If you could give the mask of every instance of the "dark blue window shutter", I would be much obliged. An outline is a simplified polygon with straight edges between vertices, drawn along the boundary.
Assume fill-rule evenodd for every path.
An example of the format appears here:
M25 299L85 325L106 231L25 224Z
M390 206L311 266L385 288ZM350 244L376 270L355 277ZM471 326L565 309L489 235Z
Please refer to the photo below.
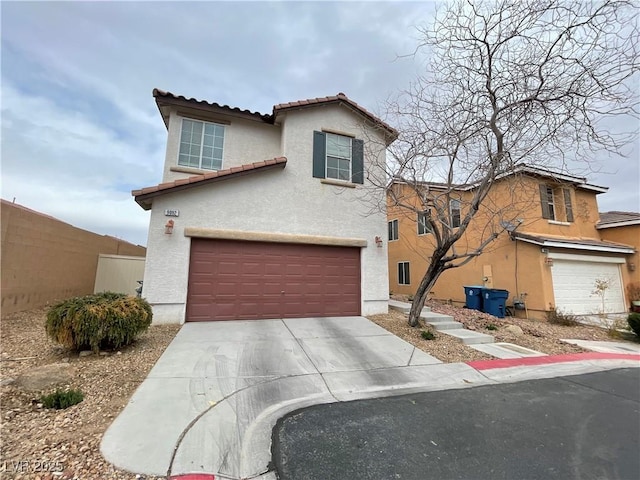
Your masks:
M364 169L363 140L353 139L352 144L352 183L364 184Z
M313 144L313 177L318 178L325 178L326 146L326 136L324 132L314 131Z

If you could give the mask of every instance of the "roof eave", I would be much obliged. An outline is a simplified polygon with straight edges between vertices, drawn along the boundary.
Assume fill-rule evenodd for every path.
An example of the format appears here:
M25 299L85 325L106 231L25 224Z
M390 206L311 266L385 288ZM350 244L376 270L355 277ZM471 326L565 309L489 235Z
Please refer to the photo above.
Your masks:
M286 160L267 164L248 170L239 170L226 175L208 178L192 182L188 182L159 190L135 195L136 189L132 193L136 202L145 210L149 210L152 208L153 198L171 193L175 193L180 191L213 183L229 179L236 178L255 173L269 170L277 168L283 169L286 165Z
M556 248L562 248L578 250L593 251L613 253L624 254L631 254L636 253L634 249L629 247L615 246L608 246L588 245L576 243L529 238L515 235L514 238L521 241L541 246L541 247Z
M624 221L614 222L603 224L598 224L596 225L596 229L601 229L621 227L629 226L640 225L640 219L636 219L634 220L630 220Z
M303 105L275 106L272 114L274 121L277 121L278 114L293 110L303 109L336 104L345 106L358 115L365 118L375 126L384 131L385 142L387 146L394 142L398 137L399 133L398 131L381 120L377 118L357 105L354 104L346 98L337 97L332 99L319 101Z
M247 110L243 110L237 107L232 107L215 103L211 103L193 98L188 98L154 88L153 95L166 127L168 128L169 118L169 109L172 107L182 107L188 109L196 110L207 113L212 113L240 118L272 124L274 119L271 115Z

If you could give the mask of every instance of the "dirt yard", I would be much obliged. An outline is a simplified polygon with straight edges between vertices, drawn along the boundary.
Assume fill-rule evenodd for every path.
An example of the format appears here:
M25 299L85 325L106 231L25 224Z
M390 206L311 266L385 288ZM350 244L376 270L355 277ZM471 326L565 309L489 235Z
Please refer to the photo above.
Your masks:
M620 338L611 338L607 329L587 325L567 326L556 325L540 320L531 320L509 317L502 319L478 311L461 308L431 301L426 304L434 312L452 316L454 320L463 324L466 329L473 330L494 336L496 342L507 342L548 354L563 354L585 352L582 348L561 342L561 338L572 339L607 341L620 341ZM445 334L437 332L422 322L419 329L408 326L406 314L391 310L389 314L368 317L374 322L427 353L447 363L494 358L488 355L461 344L459 341ZM428 330L435 334L435 340L424 340L421 336L421 330ZM511 325L519 328L506 328Z
M44 329L46 309L16 313L2 318L0 337L1 378L0 382L2 433L0 443L0 479L78 479L83 480L116 479L140 479L134 474L116 470L100 455L99 446L102 435L127 402L179 329L177 325L153 326L133 344L118 351L80 357L78 353L66 351L49 340ZM64 410L43 409L38 399L43 392L26 390L18 386L20 375L44 365L68 363L72 378L65 386L82 390L84 397L83 402ZM149 480L155 477L144 477Z

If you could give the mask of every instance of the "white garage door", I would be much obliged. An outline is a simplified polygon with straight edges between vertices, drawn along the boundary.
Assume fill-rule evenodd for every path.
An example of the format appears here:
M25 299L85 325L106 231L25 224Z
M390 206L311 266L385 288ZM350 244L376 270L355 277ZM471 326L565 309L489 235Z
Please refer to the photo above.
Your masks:
M607 280L609 286L605 291L604 300L604 307L605 313L620 313L626 311L622 286L620 267L619 263L607 263L600 261L593 262L580 260L554 259L552 269L553 288L556 308L564 312L580 315L602 313L602 296L596 293L596 280Z

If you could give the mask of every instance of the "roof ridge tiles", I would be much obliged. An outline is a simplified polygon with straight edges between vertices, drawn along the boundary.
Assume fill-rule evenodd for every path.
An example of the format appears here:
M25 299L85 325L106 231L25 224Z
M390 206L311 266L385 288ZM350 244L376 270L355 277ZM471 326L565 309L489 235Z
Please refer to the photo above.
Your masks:
M223 109L260 118L264 121L270 123L274 123L277 112L291 108L298 108L326 103L343 102L357 110L362 115L385 130L395 139L398 135L398 131L356 102L347 97L343 92L339 92L337 95L298 100L274 105L271 114L265 114L227 105L222 105L215 102L208 102L204 100L199 100L193 97L186 97L182 95L177 95L167 91L157 88L153 88L153 95L158 103L158 98L165 98L184 101L189 103Z

